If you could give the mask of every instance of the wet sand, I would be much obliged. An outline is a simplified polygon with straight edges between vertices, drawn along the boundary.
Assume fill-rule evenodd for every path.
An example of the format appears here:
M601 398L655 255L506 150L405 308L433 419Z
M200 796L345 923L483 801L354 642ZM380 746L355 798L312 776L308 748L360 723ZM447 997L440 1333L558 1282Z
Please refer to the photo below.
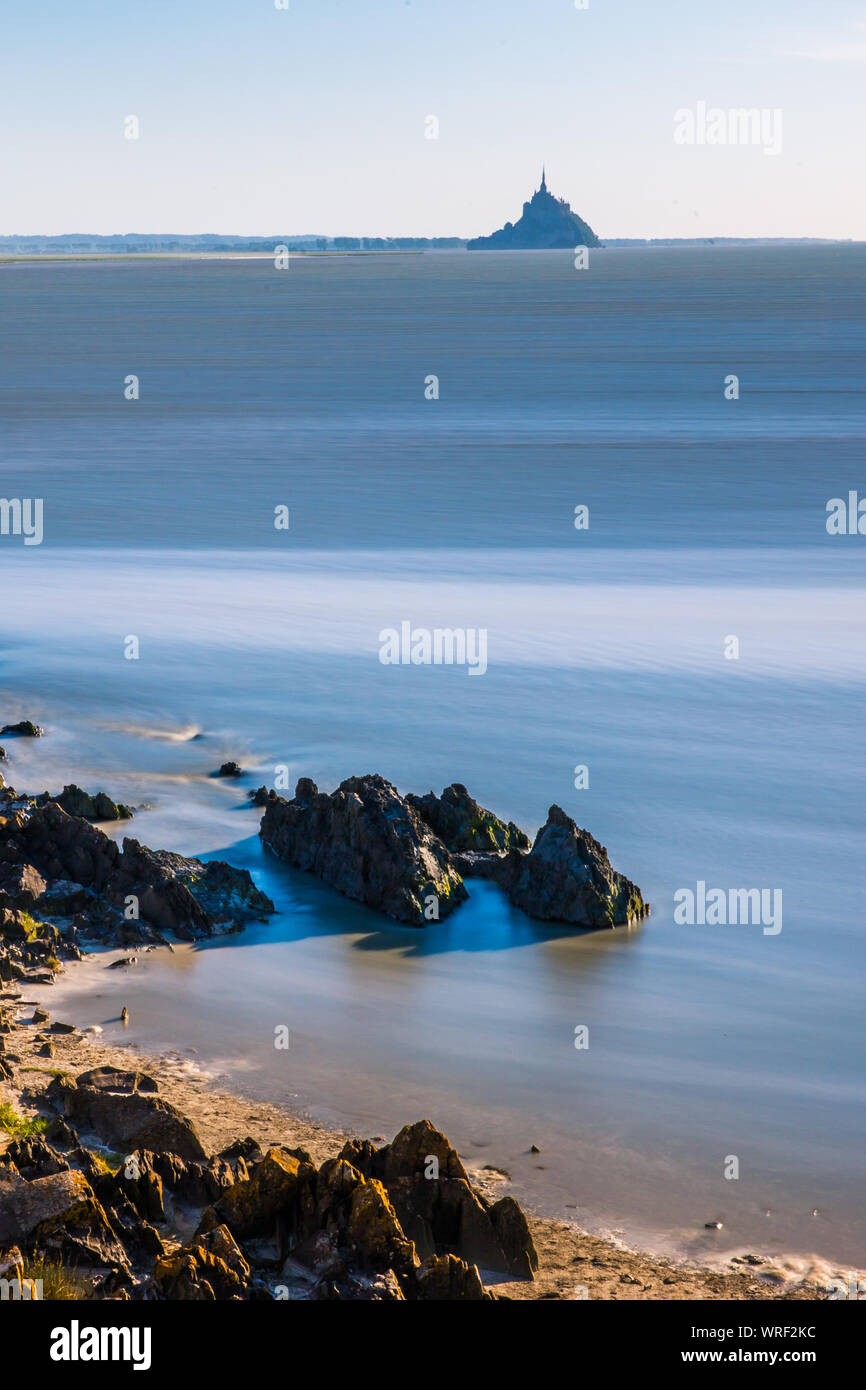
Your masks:
M541 1267L534 1281L489 1281L496 1294L518 1300L799 1300L824 1298L831 1278L847 1280L849 1272L816 1259L790 1259L773 1262L738 1255L719 1268L664 1260L584 1232L576 1224L546 1219L527 1212ZM146 1056L132 1044L105 1044L97 1035L79 1033L53 1038L54 1054L50 1059L37 1055L36 1028L31 1023L33 998L21 999L10 1008L11 990L1 1000L15 1017L16 1027L6 1036L8 1061L12 1057L13 1080L0 1083L0 1098L11 1100L23 1115L38 1115L38 1094L59 1071L73 1074L100 1065L142 1068L157 1079L161 1095L191 1119L206 1150L213 1152L248 1134L264 1147L274 1144L306 1147L317 1164L337 1154L347 1139L356 1136L347 1131L331 1129L282 1107L214 1086L193 1058L176 1051ZM511 1192L510 1176L461 1154L472 1181L493 1201ZM0 1152L10 1140L0 1130ZM50 1005L50 992L42 991L41 1000ZM422 1117L407 1114L407 1123ZM75 1022L64 1011L62 1021ZM387 1140L393 1136L364 1135Z

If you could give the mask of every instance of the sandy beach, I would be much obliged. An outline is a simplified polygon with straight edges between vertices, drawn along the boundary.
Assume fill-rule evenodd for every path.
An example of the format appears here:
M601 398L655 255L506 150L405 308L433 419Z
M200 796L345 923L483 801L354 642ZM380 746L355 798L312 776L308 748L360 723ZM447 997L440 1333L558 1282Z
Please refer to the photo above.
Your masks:
M393 1136L359 1136L327 1128L282 1107L219 1088L205 1078L195 1059L173 1051L143 1056L135 1046L108 1045L92 1034L76 1032L52 1038L52 1058L41 1056L32 1019L34 1000L8 991L0 999L0 1006L14 1016L14 1030L6 1036L6 1060L11 1062L13 1080L0 1083L0 1099L12 1100L22 1115L39 1116L39 1095L57 1074L75 1075L95 1067L139 1068L158 1081L160 1094L191 1120L207 1152L217 1152L239 1138L250 1136L265 1150L274 1144L306 1149L318 1165L337 1155L348 1138L362 1137L380 1141ZM717 1268L667 1261L584 1232L575 1224L551 1220L526 1212L539 1259L539 1270L533 1280L497 1280L488 1285L498 1296L518 1300L800 1300L825 1298L831 1279L848 1279L848 1272L816 1259L790 1259L773 1262L746 1255ZM509 1192L508 1174L464 1160L472 1183L493 1202ZM0 1154L8 1145L10 1137L0 1131ZM50 1004L50 990L40 994L40 1003Z

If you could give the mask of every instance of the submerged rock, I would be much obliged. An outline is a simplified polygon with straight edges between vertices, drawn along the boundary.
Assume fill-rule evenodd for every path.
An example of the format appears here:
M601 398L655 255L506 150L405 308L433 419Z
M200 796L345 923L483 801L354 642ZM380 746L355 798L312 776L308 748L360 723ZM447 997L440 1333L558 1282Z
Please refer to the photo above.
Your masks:
M421 926L432 916L443 918L468 896L450 853L413 807L382 776L372 775L344 780L333 794L319 793L315 783L306 778L299 780L293 801L276 796L268 800L259 833L264 844L283 861L314 874L348 897L410 925Z

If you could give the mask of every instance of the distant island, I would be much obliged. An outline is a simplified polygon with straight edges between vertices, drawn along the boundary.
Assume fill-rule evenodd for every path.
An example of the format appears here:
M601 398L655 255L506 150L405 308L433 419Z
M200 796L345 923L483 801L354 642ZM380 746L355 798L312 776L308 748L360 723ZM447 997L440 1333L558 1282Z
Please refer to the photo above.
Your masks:
M591 227L576 214L565 200L557 198L549 192L546 183L546 172L543 168L540 187L524 205L521 218L515 223L507 222L504 227L489 236L476 238L467 242L467 250L482 250L565 249L577 246L598 247L601 243Z

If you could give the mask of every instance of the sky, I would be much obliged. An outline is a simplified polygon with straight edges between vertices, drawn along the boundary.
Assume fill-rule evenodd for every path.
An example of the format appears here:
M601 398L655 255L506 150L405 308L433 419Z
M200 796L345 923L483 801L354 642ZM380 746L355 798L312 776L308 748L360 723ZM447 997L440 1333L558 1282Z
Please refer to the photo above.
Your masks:
M866 5L843 0L590 0L583 10L572 0L144 0L2 0L0 76L0 234L215 232L240 235L475 236L516 219L547 165L548 183L603 237L808 236L866 239L866 183L863 154L866 99ZM700 143L700 102L707 112L754 108L765 113L765 134L751 143ZM139 121L138 139L126 139L130 115Z

